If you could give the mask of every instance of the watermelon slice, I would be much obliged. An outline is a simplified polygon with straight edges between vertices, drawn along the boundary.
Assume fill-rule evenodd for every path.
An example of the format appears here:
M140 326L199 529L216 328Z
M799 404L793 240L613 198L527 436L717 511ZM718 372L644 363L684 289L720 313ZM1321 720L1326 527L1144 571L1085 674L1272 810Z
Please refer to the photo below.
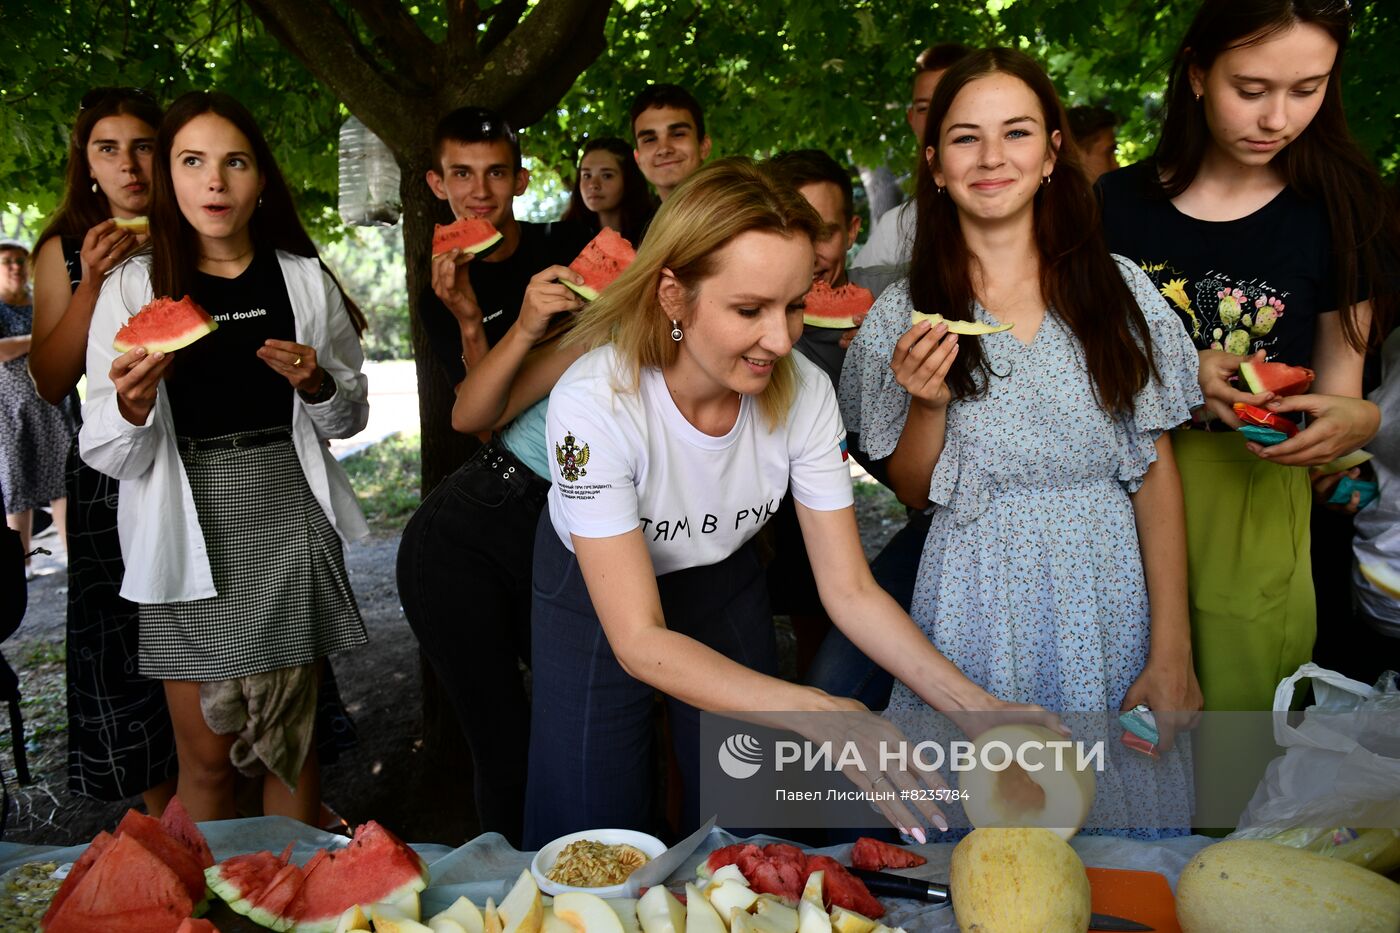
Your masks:
M483 218L465 218L448 225L435 225L432 248L433 258L455 249L460 249L477 257L481 257L502 240L503 236L490 221Z
M1298 426L1290 420L1265 409L1243 403L1235 403L1232 407L1237 417L1246 424L1270 429L1281 432L1290 438L1296 435L1299 430Z
M182 881L168 866L130 834L121 834L102 852L52 916L46 916L43 926L45 933L174 933L189 916L193 905Z
M395 902L426 887L429 880L428 868L420 856L379 824L371 821L358 827L350 844L343 849L321 852L305 867L306 881L300 892L301 905L296 926L297 933L333 933L342 914L353 904Z
M990 325L977 321L965 321L944 318L941 314L925 314L914 310L912 314L911 326L917 324L921 321L929 321L931 329L941 322L946 324L949 332L960 335L973 336L992 334L1011 330L1015 326L1011 323L995 325Z
M1274 362L1258 362L1244 361L1239 368L1240 376L1253 394L1271 392L1278 396L1286 396L1306 393L1314 381L1315 373L1311 369Z
M182 922L181 926L177 929L176 933L221 933L209 920L191 918L187 918Z
M67 876L53 898L42 922L46 926L56 916L62 905L78 886L102 853L112 846L115 839L110 833L102 831L93 840L71 867Z
M176 301L169 298L156 298L146 305L117 332L112 346L121 354L137 347L143 347L150 353L169 353L187 346L217 329L217 323L189 297Z
M286 864L256 896L246 915L257 924L274 930L285 931L293 929L297 922L301 907L299 896L307 878L302 868L294 864Z
M196 857L179 841L166 834L157 820L133 809L128 811L117 827L116 836L130 835L167 865L184 883L192 903L196 905L203 905L207 899L207 886L203 867L196 861Z
M203 834L194 822L177 796L171 799L160 820L160 826L167 834L182 844L194 857L202 869L215 865L212 853Z
M257 896L268 887L288 863L270 852L263 851L245 855L235 856L206 869L204 874L209 887L237 913L245 915L254 908Z
M133 234L140 235L149 233L148 216L138 216L130 218L113 218L114 224L117 228Z
M834 289L822 280L817 278L805 299L804 324L821 328L848 329L858 326L858 322L874 303L874 295L870 290L851 284Z
M824 893L828 907L842 907L872 919L877 919L884 915L885 909L881 903L871 895L864 882L849 873L846 868L827 855L809 855L806 860L809 872L822 871L824 878Z
M600 293L618 277L637 256L631 243L611 228L604 227L570 264L569 268L585 278L583 284L579 285L565 280L561 283L578 293L586 302L596 300Z
M910 868L920 866L926 863L926 859L901 847L869 837L860 837L852 847L851 860L853 866L861 869L877 871L889 868Z

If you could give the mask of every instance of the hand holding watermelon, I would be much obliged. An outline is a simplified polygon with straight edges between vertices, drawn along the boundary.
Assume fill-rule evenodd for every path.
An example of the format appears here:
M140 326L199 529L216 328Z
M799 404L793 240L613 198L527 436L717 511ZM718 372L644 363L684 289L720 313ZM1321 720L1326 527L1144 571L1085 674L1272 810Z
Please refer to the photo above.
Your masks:
M148 354L145 348L138 346L116 357L109 371L109 378L117 395L119 413L132 425L145 425L156 400L158 387L172 359L170 355L160 351Z
M432 290L463 327L480 326L482 322L482 314L470 279L469 264L474 258L473 254L457 250L452 250L432 257L431 282Z
M1245 447L1258 456L1275 463L1296 466L1317 466L1325 464L1364 445L1374 437L1380 426L1380 408L1373 403L1364 399L1333 395L1305 394L1276 399L1266 405L1267 410L1276 414L1299 412L1307 414L1307 426L1289 439L1270 447L1250 443Z
M1198 379L1208 412L1231 428L1238 429L1242 423L1233 410L1233 406L1238 403L1256 406L1263 406L1275 397L1272 392L1252 393L1242 391L1231 381L1238 375L1241 364L1245 362L1265 363L1265 352L1259 351L1248 359L1222 350L1200 350L1199 355L1199 368Z
M555 265L542 270L531 278L525 291L520 314L515 325L532 344L540 340L548 333L550 321L558 314L577 311L584 306L583 299L564 283L568 282L582 284L583 277L566 266Z

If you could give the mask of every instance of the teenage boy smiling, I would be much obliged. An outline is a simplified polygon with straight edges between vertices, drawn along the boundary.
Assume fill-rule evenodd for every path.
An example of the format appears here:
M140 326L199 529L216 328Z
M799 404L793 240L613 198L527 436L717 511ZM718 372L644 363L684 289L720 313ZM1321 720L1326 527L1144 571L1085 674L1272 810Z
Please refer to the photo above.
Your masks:
M702 107L689 92L673 84L652 84L634 99L630 112L630 120L635 140L634 157L643 174L655 188L660 199L663 203L679 184L700 167L710 154L711 140L705 132Z

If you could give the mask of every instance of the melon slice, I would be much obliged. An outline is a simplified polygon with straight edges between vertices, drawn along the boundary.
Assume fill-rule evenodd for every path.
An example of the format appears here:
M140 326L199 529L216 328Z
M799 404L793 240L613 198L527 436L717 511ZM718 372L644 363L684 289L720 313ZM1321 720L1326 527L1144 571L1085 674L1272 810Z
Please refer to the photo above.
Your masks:
M113 342L113 348L120 353L125 353L136 347L144 347L148 353L168 353L186 347L217 329L218 323L189 297L176 301L169 298L156 298L146 305L118 331Z
M655 885L647 890L638 901L637 908L638 919L644 933L685 933L686 914L685 908L675 896L663 885Z
M1314 473L1321 476L1331 475L1351 469L1374 458L1367 450L1358 449L1335 459L1321 466L1312 468Z
M114 225L118 228L133 234L140 235L147 234L149 231L148 216L138 216L130 218L113 218Z
M581 285L562 279L562 283L577 293L586 301L596 300L600 293L621 275L636 257L636 253L631 243L611 228L604 227L570 264L569 268L583 277L584 281Z
M1057 763L1056 748L1046 743L1067 741L1063 736L1044 726L1025 724L1007 724L987 730L974 739L974 763L970 769L960 772L959 786L966 795L965 811L973 827L1036 827L1049 829L1065 841L1072 838L1084 824L1095 797L1096 783L1094 772L1087 762L1081 770L1073 749L1061 747L1063 758ZM1001 771L986 767L983 755L990 743L1002 743L1012 756L1010 764ZM1007 753L1000 745L991 749L989 757L994 765L999 765ZM1038 765L1040 770L1029 770L1016 763L1017 756L1033 768Z
M490 221L482 218L466 218L447 225L435 225L431 255L435 258L444 253L458 249L477 257L481 257L502 240L503 236Z
M957 844L952 855L949 886L957 923L961 930L1012 931L1035 931L1039 933L1080 933L1089 927L1091 912L1091 892L1087 872L1078 854L1061 838L1046 829L978 828Z
M1244 361L1239 368L1240 376L1253 394L1271 392L1280 397L1305 393L1311 386L1315 377L1314 371L1304 367L1292 366L1277 362L1260 362Z
M1393 599L1400 600L1400 574L1389 566L1377 563L1359 562L1358 567L1362 575L1378 589Z
M182 881L165 863L130 834L121 834L96 859L53 917L45 919L44 930L48 933L174 933L191 913L193 904Z
M368 903L396 903L428 886L429 874L426 864L414 851L377 823L370 821L357 828L349 846L333 851L321 850L304 866L305 882L301 890L296 929L301 933L333 933L342 914L352 905Z
M180 843L187 849L200 865L201 869L206 869L216 863L202 832L191 818L177 795L171 799L160 820L160 826L168 835Z
M848 329L858 326L855 317L864 315L874 303L874 294L869 290L851 283L835 289L819 278L814 282L805 299L804 324L821 328Z
M968 335L973 336L999 333L1011 330L1015 326L1011 323L992 325L977 321L967 321L947 319L940 314L925 314L914 310L912 314L911 325L915 325L922 321L929 321L931 329L941 322L946 324L949 332L960 335Z

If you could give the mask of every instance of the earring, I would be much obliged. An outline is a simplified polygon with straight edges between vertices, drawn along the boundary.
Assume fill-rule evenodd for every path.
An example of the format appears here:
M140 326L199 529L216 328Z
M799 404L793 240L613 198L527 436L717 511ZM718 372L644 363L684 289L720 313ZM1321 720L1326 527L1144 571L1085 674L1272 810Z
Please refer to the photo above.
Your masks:
M95 194L99 192L99 188L98 184L94 181L91 186L91 191Z
M680 342L683 338L683 333L678 321L673 319L670 323L674 324L670 334L671 339L675 342Z
M1202 100L1203 96L1201 93L1196 93L1194 96L1195 101L1199 102Z
M945 192L945 187L936 185L935 190L936 195L943 195Z
M1044 187L1050 183L1050 175L1046 175L1042 177L1041 187Z
M256 206L260 208L263 204L263 198L260 196L258 199Z

